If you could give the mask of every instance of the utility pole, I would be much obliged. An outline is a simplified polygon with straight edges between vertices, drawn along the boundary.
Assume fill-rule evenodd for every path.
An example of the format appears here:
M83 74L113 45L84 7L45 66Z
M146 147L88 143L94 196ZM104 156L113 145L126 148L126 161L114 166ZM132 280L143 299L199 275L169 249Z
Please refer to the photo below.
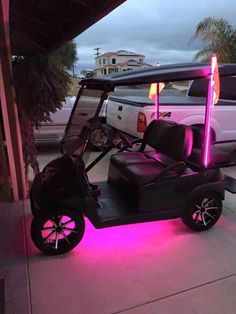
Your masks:
M99 48L94 48L95 51L96 49L96 53L95 54L97 58L100 54L99 50L101 49Z

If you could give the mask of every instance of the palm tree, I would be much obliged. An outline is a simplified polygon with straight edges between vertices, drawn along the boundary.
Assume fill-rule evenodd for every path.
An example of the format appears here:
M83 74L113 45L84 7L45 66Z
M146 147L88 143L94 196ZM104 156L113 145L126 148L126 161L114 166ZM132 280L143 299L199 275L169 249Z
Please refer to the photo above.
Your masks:
M236 31L231 24L229 24L226 20L222 19L218 19L211 17L207 17L200 22L197 26L195 32L190 41L190 42L197 39L201 39L203 42L203 49L197 53L194 58L195 60L199 59L202 61L208 61L212 53L217 53L219 62L224 63L231 63L236 62Z

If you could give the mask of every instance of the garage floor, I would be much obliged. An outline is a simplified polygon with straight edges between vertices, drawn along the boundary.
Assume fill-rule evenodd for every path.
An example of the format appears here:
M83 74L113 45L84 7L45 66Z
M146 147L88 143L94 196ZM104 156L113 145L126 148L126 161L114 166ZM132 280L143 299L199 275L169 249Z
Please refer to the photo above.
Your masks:
M235 314L236 299L236 197L227 193L222 217L213 229L203 233L195 233L190 231L178 220L147 223L97 230L86 220L86 234L81 243L69 254L58 257L51 257L43 256L34 246L30 238L29 231L31 216L28 202L24 203L28 259L27 263L29 283L28 281L29 312L35 314L103 314L107 313L144 314L149 313L168 314L199 313L220 314L224 313ZM93 170L90 175L93 181L100 181L107 174L106 159L101 167ZM55 152L40 152L42 165L52 159L57 152L55 148ZM19 309L8 314L27 314ZM229 170L236 178L236 167ZM235 159L236 154L232 152Z

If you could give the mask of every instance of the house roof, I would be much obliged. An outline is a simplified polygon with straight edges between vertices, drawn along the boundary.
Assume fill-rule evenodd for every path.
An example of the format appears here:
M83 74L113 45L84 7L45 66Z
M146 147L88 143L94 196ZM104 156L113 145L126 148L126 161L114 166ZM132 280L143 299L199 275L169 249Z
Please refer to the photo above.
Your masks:
M98 58L112 55L116 56L120 56L135 57L133 56L138 57L145 57L144 55L135 53L134 52L130 52L123 50L118 50L120 51L112 52L107 52L100 55L95 58L96 59Z
M132 66L136 66L141 65L139 64L141 63L136 60L131 59L126 62L128 64L126 65Z
M122 56L140 56L144 57L144 55L135 53L133 52L131 52L123 50L120 50L116 52L117 55Z
M103 57L115 54L115 52L107 52L105 53L100 55L95 58L96 59L100 57Z
M109 13L126 0L105 0L101 1L93 0L10 0L10 33L12 53L16 55L29 55L41 53L50 53L77 36Z

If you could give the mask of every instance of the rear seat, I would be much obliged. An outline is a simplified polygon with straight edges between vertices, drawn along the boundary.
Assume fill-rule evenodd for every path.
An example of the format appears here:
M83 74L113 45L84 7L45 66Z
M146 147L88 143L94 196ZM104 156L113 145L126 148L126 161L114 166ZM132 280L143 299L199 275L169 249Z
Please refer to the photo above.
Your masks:
M209 158L209 163L208 168L211 167L218 167L230 164L231 162L231 157L229 153L225 152L220 150L215 147L211 147L210 149ZM202 154L202 149L197 148L193 148L192 151L192 152L189 158L189 162L193 162L193 164L195 164L201 167L204 167L203 163Z
M122 182L134 186L140 186L154 182L160 173L167 167L174 165L180 161L185 161L191 153L193 138L191 128L187 126L168 121L160 120L154 120L149 125L144 133L143 142L143 150L146 145L150 146L153 150L148 152L143 151L141 152L120 152L115 154L111 157L108 178L108 182L122 184Z

